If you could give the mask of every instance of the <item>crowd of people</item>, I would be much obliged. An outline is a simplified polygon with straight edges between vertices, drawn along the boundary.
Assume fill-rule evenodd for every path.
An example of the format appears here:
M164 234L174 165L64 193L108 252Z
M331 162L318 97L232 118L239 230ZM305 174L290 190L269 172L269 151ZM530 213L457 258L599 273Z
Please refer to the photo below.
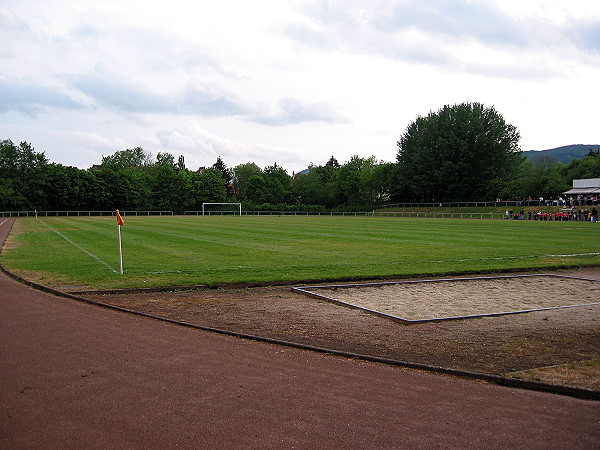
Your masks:
M597 222L598 212L596 208L594 207L590 209L576 209L574 205L569 208L564 208L559 211L553 212L547 212L535 210L513 212L513 210L507 210L505 216L506 219L520 220L561 221L590 221L594 223Z
M518 198L515 200L508 200L496 199L496 205L501 204L521 206L558 206L563 207L586 206L594 206L600 204L600 196L596 194L592 195L581 195L560 197L549 199L540 196L538 200L531 197L525 198Z
M540 205L553 206L568 206L572 207L577 206L594 205L598 205L599 199L598 195L579 195L575 196L570 196L564 198L560 196L556 199L548 200L544 200L542 196L540 199Z

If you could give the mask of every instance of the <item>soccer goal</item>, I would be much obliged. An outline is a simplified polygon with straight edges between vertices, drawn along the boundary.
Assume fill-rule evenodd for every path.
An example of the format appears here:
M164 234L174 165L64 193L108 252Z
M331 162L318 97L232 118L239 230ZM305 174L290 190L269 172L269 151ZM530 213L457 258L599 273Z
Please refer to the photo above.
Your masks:
M241 203L202 203L202 215L241 215L242 208L241 207Z

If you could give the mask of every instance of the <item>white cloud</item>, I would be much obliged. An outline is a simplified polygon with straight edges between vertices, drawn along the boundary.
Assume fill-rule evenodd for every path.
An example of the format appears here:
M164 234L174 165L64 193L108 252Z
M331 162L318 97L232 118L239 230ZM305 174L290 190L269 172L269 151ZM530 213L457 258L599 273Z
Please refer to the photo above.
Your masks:
M303 9L313 19L311 24L290 24L283 33L300 44L318 47L323 43L326 52L335 47L349 53L378 55L402 62L430 65L464 73L508 77L518 80L554 76L555 54L563 48L573 64L594 65L599 61L590 61L588 51L596 52L600 47L600 14L596 6L596 14L567 24L552 21L538 15L515 16L491 2L473 2L465 0L443 0L424 2L417 0L391 1L343 0L317 0L305 3ZM480 47L493 54L486 57L471 50ZM500 62L490 56L501 54ZM532 56L536 57L536 64L530 64ZM583 51L573 51L575 47Z
M119 149L123 146L123 142L120 142L117 138L116 140L108 138L109 137L99 135L98 133L90 132L76 131L72 133L73 135L73 140L83 147L91 148L110 152L111 154L115 148Z
M244 143L221 137L215 134L195 123L190 123L183 126L179 126L159 130L156 135L162 151L166 151L175 155L183 154L186 160L186 164L189 169L193 166L210 166L215 162L218 156L222 157L226 163L235 159L243 159L249 152L248 146Z
M10 111L16 111L24 113L35 118L38 112L45 108L68 109L78 109L83 106L80 104L69 95L59 86L47 86L15 81L4 81L0 80L0 113L4 113Z
M323 122L332 123L345 122L346 120L342 115L335 111L334 107L325 102L320 102L308 103L293 97L287 97L281 99L274 110L267 108L267 111L259 112L251 116L251 120L266 125L287 125L305 122Z
M431 0L293 0L221 1L217 2L89 0L5 0L0 15L0 138L27 140L59 162L85 167L100 162L98 156L138 145L151 152L167 151L185 156L188 167L210 165L221 155L229 166L252 161L263 167L276 161L291 172L304 169L310 162L322 164L333 154L341 163L356 155L394 161L396 139L416 116L455 102L478 101L497 108L522 133L524 149L539 149L574 143L597 143L597 81L600 77L600 8L596 0L505 0L501 1Z

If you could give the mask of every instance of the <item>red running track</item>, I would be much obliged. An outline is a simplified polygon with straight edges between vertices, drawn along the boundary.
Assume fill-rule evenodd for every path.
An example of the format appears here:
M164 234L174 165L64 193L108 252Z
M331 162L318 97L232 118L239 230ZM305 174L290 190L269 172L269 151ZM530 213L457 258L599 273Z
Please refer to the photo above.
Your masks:
M57 297L26 287L0 274L0 448L363 448L532 448L600 448L600 403L556 395L510 388L322 354L201 331ZM9 222L0 225L0 243L8 232Z

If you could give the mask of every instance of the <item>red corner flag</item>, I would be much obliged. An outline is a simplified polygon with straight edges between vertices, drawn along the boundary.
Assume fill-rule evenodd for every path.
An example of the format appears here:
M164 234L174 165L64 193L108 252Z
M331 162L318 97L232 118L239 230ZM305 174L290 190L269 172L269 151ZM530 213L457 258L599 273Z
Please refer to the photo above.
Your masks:
M116 216L118 227L118 233L119 253L120 273L122 276L123 272L123 260L122 256L121 235L121 227L124 223L123 219L120 214L119 210L117 208L116 212Z
M124 224L123 218L122 218L118 209L117 208L116 213L117 222L119 226L123 226Z

